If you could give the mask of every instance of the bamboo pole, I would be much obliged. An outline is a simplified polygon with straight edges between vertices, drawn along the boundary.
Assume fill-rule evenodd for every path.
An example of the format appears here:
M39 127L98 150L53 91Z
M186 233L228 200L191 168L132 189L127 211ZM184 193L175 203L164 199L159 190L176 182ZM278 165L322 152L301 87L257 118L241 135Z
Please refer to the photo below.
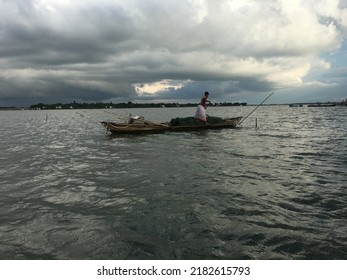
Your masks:
M273 92L268 96L255 108L244 118L243 118L239 124L239 125L246 119L260 106L269 98L276 92Z

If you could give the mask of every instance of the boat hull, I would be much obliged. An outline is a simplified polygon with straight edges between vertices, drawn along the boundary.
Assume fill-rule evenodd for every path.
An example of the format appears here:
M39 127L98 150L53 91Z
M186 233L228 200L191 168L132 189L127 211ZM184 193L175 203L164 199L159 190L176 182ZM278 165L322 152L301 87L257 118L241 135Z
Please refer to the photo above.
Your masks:
M202 122L198 122L193 125L172 125L169 123L158 123L146 122L142 124L130 124L124 123L106 122L104 121L100 123L109 131L114 134L131 134L154 133L159 133L169 131L169 132L190 131L202 130L211 129L218 129L235 128L239 124L243 117L237 117L235 118L231 118L225 119L219 123L210 124L206 124Z
M101 122L104 127L109 131L114 134L131 134L152 133L158 133L163 132L168 130L169 126L167 125L157 125L137 124L127 124L123 123L105 122Z

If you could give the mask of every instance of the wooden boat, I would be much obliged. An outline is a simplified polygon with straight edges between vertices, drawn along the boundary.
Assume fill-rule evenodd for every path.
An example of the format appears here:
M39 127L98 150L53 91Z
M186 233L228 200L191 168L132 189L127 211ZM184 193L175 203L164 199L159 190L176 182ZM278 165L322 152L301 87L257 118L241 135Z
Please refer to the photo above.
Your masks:
M196 120L192 117L172 119L170 122L164 123L157 123L146 120L143 117L135 119L130 119L128 123L121 123L102 121L101 123L107 130L114 134L129 134L152 133L156 133L168 131L191 131L207 129L212 129L235 128L239 124L243 117L228 118L208 117L208 123L206 124L203 122Z

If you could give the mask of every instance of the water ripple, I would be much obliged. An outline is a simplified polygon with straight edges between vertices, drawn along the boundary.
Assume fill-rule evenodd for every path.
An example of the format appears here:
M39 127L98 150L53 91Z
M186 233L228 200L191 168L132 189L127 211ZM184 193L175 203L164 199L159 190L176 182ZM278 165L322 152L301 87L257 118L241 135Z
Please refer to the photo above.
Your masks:
M283 106L259 107L253 116L258 119L258 128L253 128L252 117L239 128L230 130L171 133L135 136L114 136L107 134L98 121L110 118L103 110L86 110L79 114L74 111L35 111L1 112L0 143L2 150L0 157L0 249L2 259L345 259L347 255L347 209L346 205L347 191L346 158L347 133L345 108L323 108L314 110L304 107L299 110ZM145 116L155 121L165 121L170 118L190 114L190 108L140 110L131 113ZM248 107L209 108L214 115L246 115ZM128 111L117 112L128 116Z

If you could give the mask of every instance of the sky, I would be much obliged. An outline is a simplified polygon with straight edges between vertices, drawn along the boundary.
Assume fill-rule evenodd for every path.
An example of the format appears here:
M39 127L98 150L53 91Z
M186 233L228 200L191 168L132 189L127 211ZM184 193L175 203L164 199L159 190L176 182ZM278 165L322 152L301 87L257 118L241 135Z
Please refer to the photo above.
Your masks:
M145 0L0 0L0 106L27 106L41 102L47 104L77 102L172 102L183 103L198 102L205 91L209 91L211 102L244 102L256 104L275 91L268 103L287 103L339 101L347 97L347 0Z

